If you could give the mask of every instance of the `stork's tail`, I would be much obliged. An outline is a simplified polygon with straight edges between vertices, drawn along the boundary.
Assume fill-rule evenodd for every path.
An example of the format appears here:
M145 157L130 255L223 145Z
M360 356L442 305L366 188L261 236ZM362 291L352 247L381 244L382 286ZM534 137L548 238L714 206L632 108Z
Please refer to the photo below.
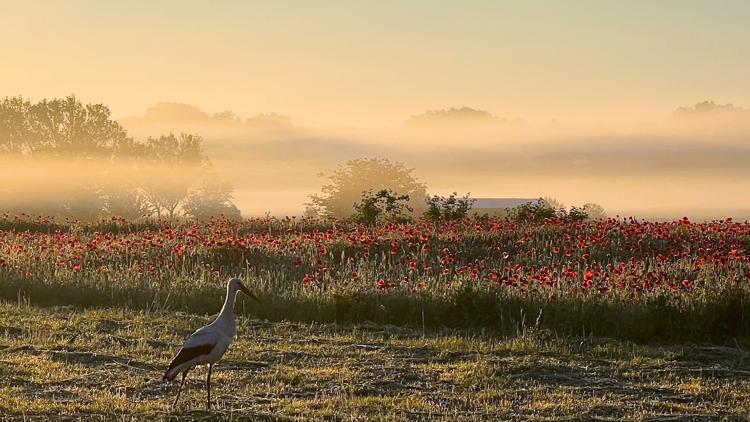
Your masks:
M164 374L162 378L162 381L173 381L176 376L178 372L176 367L170 367Z
M213 344L190 347L183 347L171 362L169 367L163 377L163 381L170 381L174 379L178 373L182 372L182 370L187 370L195 365L195 360L197 357L210 354L214 346Z
M179 367L182 362L178 359L183 352L181 349L177 356L171 361L169 366L162 378L162 381L172 381L177 375L180 371Z

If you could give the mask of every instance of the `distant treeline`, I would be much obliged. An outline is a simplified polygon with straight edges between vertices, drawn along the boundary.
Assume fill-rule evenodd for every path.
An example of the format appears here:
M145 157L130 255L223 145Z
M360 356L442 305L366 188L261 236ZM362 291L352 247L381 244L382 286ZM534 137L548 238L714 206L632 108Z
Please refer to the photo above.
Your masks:
M233 218L241 214L231 201L232 187L217 177L208 158L203 152L201 136L193 134L168 134L139 141L132 138L120 124L112 119L109 107L99 104L83 104L73 95L63 98L34 103L21 97L7 97L0 103L0 172L4 182L0 189L0 206L5 210L92 220L106 216L117 216L132 220L151 216L177 218L182 216L201 219L222 215Z

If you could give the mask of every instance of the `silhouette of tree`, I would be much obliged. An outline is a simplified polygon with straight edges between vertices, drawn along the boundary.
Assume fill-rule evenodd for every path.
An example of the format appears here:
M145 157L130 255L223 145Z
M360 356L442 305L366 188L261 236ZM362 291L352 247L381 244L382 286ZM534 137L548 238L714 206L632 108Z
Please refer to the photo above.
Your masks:
M6 97L0 104L0 152L5 153L28 153L33 151L36 147L36 139L31 138L30 102L20 97L14 97L10 98Z
M202 138L197 135L182 134L178 137L171 133L157 138L150 138L146 141L145 150L146 160L152 165L147 171L154 173L154 177L148 177L143 187L147 201L153 214L160 218L163 214L171 219L176 218L181 205L188 195L190 187L194 184L208 164L208 160L204 155L201 148Z
M602 220L607 218L607 215L604 209L601 205L594 203L587 203L582 206L583 211L587 214L588 218L594 220Z
M540 199L542 199L542 200L548 207L558 211L565 211L567 206L560 201L555 198L547 196Z
M331 175L327 176L330 182L322 186L320 194L309 195L310 201L309 205L318 209L321 215L325 216L348 217L355 213L354 204L361 200L363 192L389 190L395 195L407 195L410 199L410 203L414 208L413 213L421 214L425 207L426 185L420 182L412 175L413 169L408 169L401 163L393 163L386 159L353 159L338 167Z
M352 220L368 225L373 225L381 221L400 222L406 222L411 219L405 214L414 210L408 205L409 195L397 195L388 189L384 189L377 192L369 191L363 192L361 201L353 205L355 212L352 216Z
M509 211L509 215L512 220L523 222L540 222L548 218L567 216L566 208L557 202L553 205L551 202L555 202L557 201L550 201L551 198L539 198L538 200L525 203L513 208ZM555 205L561 205L559 208Z
M428 111L425 113L411 117L406 123L409 126L431 126L438 125L442 126L454 124L469 123L496 123L501 121L486 111L466 107L454 108Z
M241 213L232 202L232 188L230 184L225 181L220 180L216 175L212 173L203 178L201 185L187 196L183 208L186 215L197 220L207 220L213 217L222 216L232 219L241 219Z
M93 221L99 218L104 207L104 196L100 187L93 183L76 187L75 189L70 189L61 204L62 211L62 215L73 218L85 221Z
M77 178L67 180L64 189L48 189L50 195L41 195L38 188L25 191L17 187L9 187L0 192L4 198L14 198L18 205L30 210L44 210L46 214L61 215L88 220L97 218L103 213L133 219L147 215L166 216L172 219L177 218L193 186L211 164L203 152L201 136L191 134L171 134L148 138L145 142L134 141L119 123L111 119L110 110L103 104L84 104L73 95L63 98L44 100L34 103L21 97L7 97L0 102L0 152L1 156L41 163L38 157L61 157L67 163L73 163ZM200 186L191 200L189 214L205 216L211 213L239 216L239 211L231 203L231 187L226 184L204 185ZM215 120L242 123L231 111L214 115ZM112 173L110 169L125 170L126 181L122 171Z
M146 141L144 151L145 158L152 163L175 165L200 166L208 163L208 160L203 153L202 148L202 139L199 135L182 133L178 136L172 133L168 135L163 135L155 138L150 136Z
M144 195L137 186L122 184L118 184L112 186L107 189L105 210L108 215L120 217L132 221L149 215L150 211Z
M63 98L44 100L34 104L20 97L6 98L0 103L0 152L22 154L73 155L79 157L101 157L132 153L134 143L120 124L111 119L109 108L101 104L82 104L74 95Z
M423 215L424 219L435 221L446 221L466 218L476 200L469 198L468 193L463 197L458 197L457 191L447 197L435 196L428 196L426 199L427 209Z

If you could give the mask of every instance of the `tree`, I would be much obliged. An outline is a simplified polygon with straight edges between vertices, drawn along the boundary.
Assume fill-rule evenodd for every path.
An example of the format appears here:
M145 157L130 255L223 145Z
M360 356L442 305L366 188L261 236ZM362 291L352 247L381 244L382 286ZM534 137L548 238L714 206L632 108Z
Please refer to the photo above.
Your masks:
M570 211L562 216L574 221L583 221L589 219L589 216L583 207L571 206Z
M587 214L589 219L594 220L602 220L607 218L606 212L602 206L598 204L594 203L587 203L582 206L583 211Z
M94 221L99 218L104 206L104 197L100 188L94 184L85 184L69 191L65 199L61 202L62 211L62 215L69 217L86 221Z
M31 133L30 111L31 103L20 97L16 97L10 98L6 97L0 104L0 152L5 153L15 153L19 154L32 152L36 147L37 140L32 138Z
M428 111L422 114L414 116L407 120L406 125L412 127L444 127L454 125L463 125L467 123L480 124L495 124L503 121L493 116L487 111L475 109L467 107L455 108Z
M238 220L242 217L239 210L232 202L232 187L228 182L220 180L215 174L210 174L204 178L199 188L189 194L186 199L183 208L187 216L199 220L207 220L213 217L223 216L232 219Z
M113 186L108 189L106 195L105 210L107 214L133 221L146 216L150 214L148 205L142 193L138 187L122 185L120 186Z
M144 172L144 165L143 160L128 160L112 163L116 165L105 169L104 174L100 179L103 186L103 193L105 198L104 213L109 216L121 217L127 220L135 220L149 216L151 212L143 188L147 181L147 176Z
M33 103L21 97L7 97L0 101L0 158L23 164L27 168L32 164L42 167L41 171L32 172L34 183L26 183L23 188L16 186L5 186L2 192L5 197L10 198L23 209L83 219L94 219L104 212L126 218L138 218L144 215L166 216L173 219L178 216L191 188L211 164L202 150L201 136L190 134L171 134L148 138L145 142L134 141L119 123L111 119L110 109L101 104L84 104L72 95L67 97ZM238 120L230 112L214 116L221 121ZM234 206L225 209L225 214L238 213ZM44 161L40 157L54 159Z
M560 216L562 213L566 213L564 207L559 210L549 204L548 200L541 198L534 202L529 202L518 206L510 210L510 218L520 222L533 222L537 223L549 218Z
M83 104L73 94L68 97L41 101L34 104L20 97L6 98L0 103L0 152L18 154L74 155L78 157L109 157L119 154L130 154L134 143L122 126L111 118L110 110L103 104Z
M408 169L401 163L393 163L386 159L371 158L351 160L340 166L328 177L330 183L323 185L320 194L309 195L310 201L309 205L318 209L321 215L325 216L346 217L351 216L355 211L353 204L359 202L363 192L389 190L396 196L407 195L415 206L414 213L421 213L424 209L424 201L426 197L426 185L420 182L412 175L413 169Z
M156 138L150 137L147 139L143 151L146 159L152 163L172 165L193 166L199 166L209 164L208 158L204 154L202 150L202 138L198 135L181 133L179 137L172 133L168 135L163 135Z
M362 193L362 198L360 202L354 204L355 212L351 218L355 221L369 225L373 225L381 221L404 222L410 220L406 213L414 210L407 204L409 200L409 195L398 195L388 189L384 189L377 192L367 191Z
M475 200L469 198L468 194L461 198L457 198L457 193L454 192L448 197L433 196L426 199L427 207L427 211L423 214L426 219L434 221L442 221L461 219L467 217L468 213L472 207Z
M29 164L46 164L54 166L39 174L38 186L27 185L22 188L14 185L8 188L27 212L42 212L87 220L98 218L103 209L106 195L100 182L103 176L102 168L111 167L118 158L139 154L138 145L127 134L123 127L111 118L110 110L102 104L83 104L74 95L63 98L44 100L34 103L21 97L6 98L0 101L0 153L14 160L23 160ZM39 157L61 157L65 159L66 169L74 169L74 174L67 173L63 184L55 167L64 161L48 162L38 160ZM46 190L44 197L38 194L32 200L24 199L36 190ZM106 163L103 167L96 164Z
M561 202L555 198L547 196L543 198L540 199L549 207L558 211L565 211L566 209L566 205L565 205Z
M163 214L172 220L176 218L180 207L188 195L190 188L210 164L204 155L201 147L202 139L197 135L182 134L178 137L171 133L157 138L148 138L144 147L146 160L150 165L145 171L149 174L143 187L146 199L151 210L151 214L156 214L159 218Z

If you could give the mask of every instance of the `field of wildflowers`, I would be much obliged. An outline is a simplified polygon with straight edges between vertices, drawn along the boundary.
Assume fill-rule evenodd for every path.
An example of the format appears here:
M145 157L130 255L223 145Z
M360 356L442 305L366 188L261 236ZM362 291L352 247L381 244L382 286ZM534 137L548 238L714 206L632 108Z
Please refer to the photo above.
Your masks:
M578 222L554 218L536 224L497 219L470 219L438 223L424 221L370 227L343 221L294 218L277 219L215 220L206 223L153 221L132 224L116 218L96 223L61 221L36 216L0 214L0 298L43 305L109 306L155 310L168 309L204 313L216 313L227 277L242 276L263 300L260 306L239 301L242 312L264 319L331 322L373 322L399 325L469 327L510 332L534 325L562 335L604 336L640 341L691 341L746 342L750 337L746 315L750 315L750 223L729 220L697 223L686 219L670 222L652 222L629 219Z

